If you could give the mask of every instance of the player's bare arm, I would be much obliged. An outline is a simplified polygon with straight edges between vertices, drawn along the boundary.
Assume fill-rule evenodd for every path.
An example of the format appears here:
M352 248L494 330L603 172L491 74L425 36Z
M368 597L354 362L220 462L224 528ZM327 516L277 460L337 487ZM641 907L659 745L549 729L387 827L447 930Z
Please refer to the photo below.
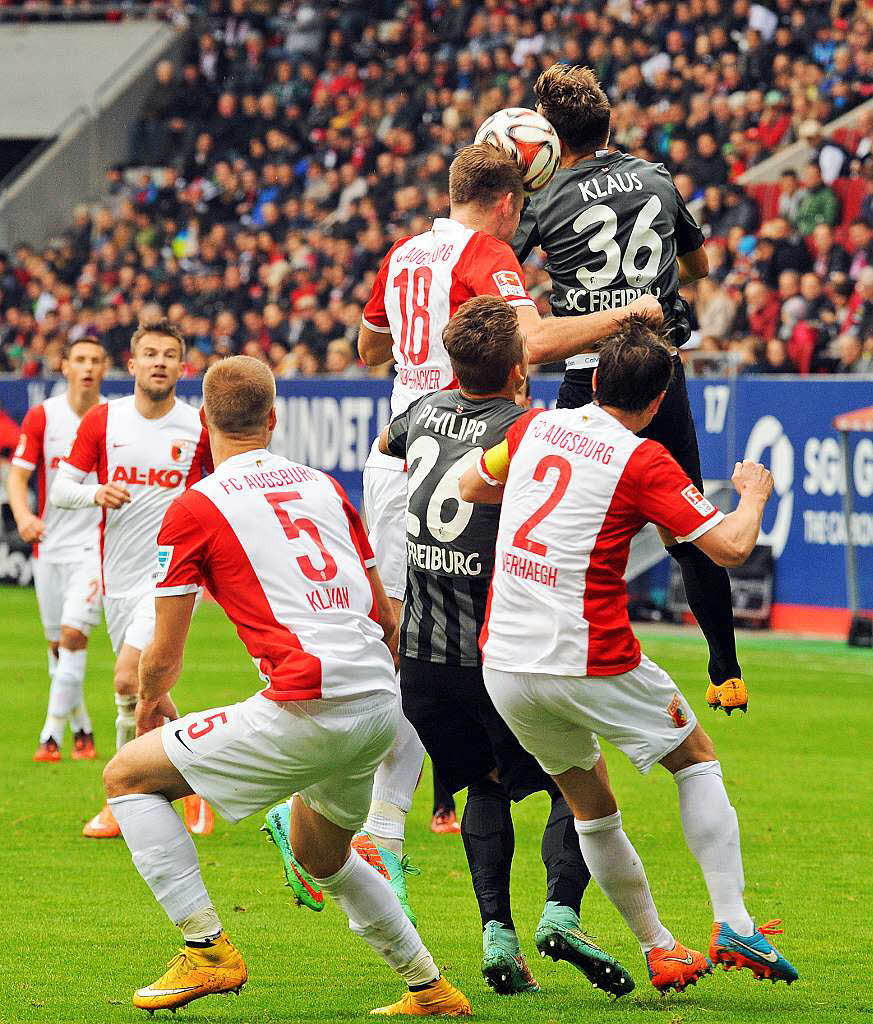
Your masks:
M706 277L709 272L708 259L704 245L697 249L677 257L680 272L679 281L680 286L688 284Z
M740 566L747 560L757 542L764 509L773 489L773 480L771 474L763 465L749 461L736 464L732 477L732 481L740 499L737 507L713 528L693 542L699 548L717 564L727 567Z
M14 519L21 539L26 543L37 543L43 539L45 524L43 520L31 511L28 495L28 486L33 470L27 469L17 466L11 466L7 482L7 492Z
M390 332L382 332L374 330L363 323L360 329L358 340L358 351L361 358L367 366L377 366L389 361L392 357L393 338Z
M156 617L154 639L142 653L139 669L139 692L136 710L136 724L138 736L162 726L165 718L175 719L179 716L169 693L181 673L184 649L187 638L196 596L195 592L181 595L163 596L156 600Z
M640 315L650 318L658 324L663 320L663 313L660 303L655 296L645 293L627 306L578 316L542 318L533 305L519 305L516 310L522 334L525 338L529 361L535 364L561 361L571 356L596 349L599 343L615 331L618 326L631 315Z

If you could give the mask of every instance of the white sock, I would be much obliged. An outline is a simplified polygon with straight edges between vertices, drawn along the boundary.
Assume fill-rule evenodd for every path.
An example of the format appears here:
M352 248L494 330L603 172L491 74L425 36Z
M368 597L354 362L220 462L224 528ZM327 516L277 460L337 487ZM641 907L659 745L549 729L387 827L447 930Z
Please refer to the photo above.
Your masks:
M421 772L425 750L413 726L401 713L394 745L377 769L374 778L372 802L364 828L378 843L398 856L402 857L405 832L405 822Z
M196 911L178 923L180 929L186 942L203 942L217 937L222 930L222 924L214 908L210 906Z
M136 696L115 693L115 701L117 709L116 726L116 751L120 750L124 745L135 737L136 726L135 721L135 711L137 700Z
M49 647L47 651L48 672L50 679L50 688L47 715L39 737L40 744L44 743L49 739L54 739L60 747L63 738L66 722L66 716L58 714L57 710L60 705L55 690L54 680L58 662L57 657Z
M93 729L84 700L84 683L87 653L86 649L74 651L59 647L58 662L55 679L63 691L71 728L74 733L81 732L91 733Z
M153 794L133 794L110 799L108 803L131 852L133 863L170 919L178 925L197 911L209 909L212 905L200 873L196 849L181 820L165 797Z
M425 985L439 978L439 971L417 932L405 915L388 882L357 855L352 854L340 870L328 879L314 879L348 916L350 929L363 938L373 950L411 986Z
M744 881L737 816L724 788L720 762L710 761L690 766L675 773L674 778L678 786L681 821L687 845L700 866L709 892L715 921L725 922L740 935L751 935L755 928L743 901Z
M676 940L659 920L642 863L622 828L621 811L616 811L613 815L590 821L574 820L583 857L593 877L602 890L620 912L645 953L655 947L671 950Z

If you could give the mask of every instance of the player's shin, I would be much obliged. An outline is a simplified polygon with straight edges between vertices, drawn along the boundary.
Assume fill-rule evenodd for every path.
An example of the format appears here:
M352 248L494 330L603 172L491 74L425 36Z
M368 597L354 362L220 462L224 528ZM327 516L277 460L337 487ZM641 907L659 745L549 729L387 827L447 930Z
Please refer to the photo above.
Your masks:
M439 972L432 957L423 944L417 932L405 915L389 883L358 856L352 853L338 872L327 878L315 878L316 882L329 894L348 917L351 930L363 938L372 949L414 989L431 983L439 978Z
M137 699L135 695L116 693L115 700L117 711L115 724L116 728L116 751L120 750L123 746L134 738L136 733L136 727L135 712Z
M593 878L622 915L645 953L656 947L669 950L676 941L660 921L652 897L644 869L637 853L622 828L621 812L617 811L607 817L588 821L576 820L575 825L582 854Z
M580 850L578 837L575 830L573 815L565 798L557 790L552 796L552 804L549 817L542 837L541 854L546 871L547 887L547 901L571 908L578 915L582 898L591 876Z
M486 777L470 785L461 826L461 834L470 870L474 892L479 906L483 930L489 921L497 921L509 928L514 928L510 903L510 873L515 844L509 797L501 784Z
M166 797L155 794L130 794L109 799L108 803L131 853L133 863L170 919L178 926L196 912L212 907L200 873L196 849L181 820ZM217 931L222 927L216 917Z
M723 782L720 762L708 761L679 770L673 775L678 787L681 822L688 847L700 866L710 895L715 921L726 922L738 935L749 935L753 930L753 924L743 901L744 880L737 815L728 798Z
M405 822L421 772L424 756L424 748L414 729L405 717L401 714L394 746L377 769L374 779L372 803L364 827L377 845L402 858L405 833Z

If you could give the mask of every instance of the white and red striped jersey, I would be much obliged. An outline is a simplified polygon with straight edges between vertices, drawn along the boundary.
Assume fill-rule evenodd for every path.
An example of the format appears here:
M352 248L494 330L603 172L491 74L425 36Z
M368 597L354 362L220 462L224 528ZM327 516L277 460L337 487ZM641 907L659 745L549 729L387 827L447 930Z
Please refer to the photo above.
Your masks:
M648 520L668 529L679 541L694 541L722 520L722 513L707 501L661 444L635 435L598 406L590 404L581 408L527 413L507 433L509 466L501 512L489 606L480 641L485 665L502 670L573 676L608 676L630 671L640 663L640 647L628 620L625 575L631 540ZM490 475L483 456L479 469L486 478Z
M60 461L68 454L82 418L70 406L66 392L29 409L22 423L20 438L12 460L14 466L37 472L37 513L46 525L43 541L33 547L33 555L49 562L62 563L78 562L97 549L100 514L96 507L73 510L61 509L46 501ZM97 483L94 473L85 478L85 483Z
M167 509L175 497L212 469L208 435L201 425L197 410L177 399L171 410L160 419L146 419L136 409L132 395L93 408L82 420L69 455L65 459L78 483L95 470L99 484L110 482L125 486L131 495L131 501L114 510L103 509L99 524L99 542L104 593L111 597L124 597L143 593L150 589L158 531Z
M392 417L399 415L415 400L427 394L453 385L454 377L449 358L442 341L442 333L450 318L465 301L477 295L501 295L511 306L535 305L527 293L522 270L510 246L485 232L473 230L454 220L438 217L429 231L398 241L384 258L363 314L363 324L375 332L391 333L396 372L391 401Z
M374 592L367 571L375 562L362 522L340 486L328 475L261 449L240 454L222 462L214 473L174 500L167 513L158 537L158 567L154 576L156 597L183 595L205 585L227 613L267 686L263 695L277 701L359 697L378 692L395 693L394 666L379 623Z

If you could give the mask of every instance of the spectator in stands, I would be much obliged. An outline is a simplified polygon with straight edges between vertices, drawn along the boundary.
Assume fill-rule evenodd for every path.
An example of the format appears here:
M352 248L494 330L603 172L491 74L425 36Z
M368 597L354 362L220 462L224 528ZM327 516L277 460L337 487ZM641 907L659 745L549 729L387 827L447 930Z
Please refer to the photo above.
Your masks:
M803 194L799 204L793 225L804 238L811 235L816 225L825 224L833 227L838 222L840 205L835 191L823 182L820 167L818 161L811 161L803 171Z
M854 333L846 332L838 336L838 350L839 356L834 368L834 372L842 374L851 374L868 372L869 363L863 359L863 349L861 340Z
M867 267L873 267L873 228L862 219L858 218L852 222L849 228L849 239L852 250L852 256L848 271L851 280L858 280L863 270Z
M825 280L835 273L847 273L851 265L851 260L848 253L844 247L835 242L833 229L829 224L817 224L812 233L812 247L814 254L813 271L821 278Z
M796 171L789 169L780 174L779 186L778 215L793 223L796 216L798 207L803 194Z
M849 161L849 155L844 148L832 139L823 136L822 126L818 121L810 119L802 123L798 130L799 138L804 141L814 150L816 162L820 170L821 177L825 184L830 185L847 169Z
M758 360L753 366L748 368L748 372L763 374L791 374L797 372L797 368L788 355L786 344L781 338L772 338L767 341Z
M771 291L766 285L759 281L753 280L748 283L744 289L745 307L745 316L750 332L756 336L765 340L769 340L775 337L780 316L781 305L778 296Z

